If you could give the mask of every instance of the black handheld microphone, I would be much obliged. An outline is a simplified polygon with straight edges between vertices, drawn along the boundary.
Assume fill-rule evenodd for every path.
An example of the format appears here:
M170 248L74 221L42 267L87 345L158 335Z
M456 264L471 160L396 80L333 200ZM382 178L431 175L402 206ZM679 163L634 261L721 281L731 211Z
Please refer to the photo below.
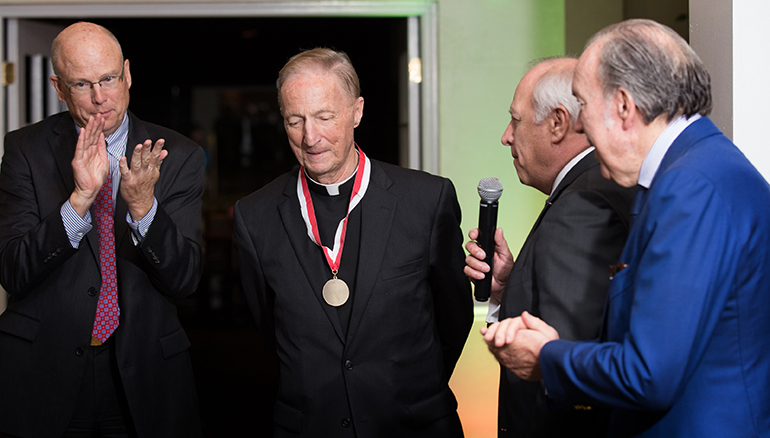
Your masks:
M490 271L486 274L484 279L475 281L474 293L476 301L485 302L490 298L493 267L494 251L495 246L494 237L496 227L498 208L498 201L501 196L503 188L501 182L495 177L483 178L479 183L478 188L478 192L481 199L479 215L479 234L477 240L478 245L485 251L486 256L484 260L490 267Z

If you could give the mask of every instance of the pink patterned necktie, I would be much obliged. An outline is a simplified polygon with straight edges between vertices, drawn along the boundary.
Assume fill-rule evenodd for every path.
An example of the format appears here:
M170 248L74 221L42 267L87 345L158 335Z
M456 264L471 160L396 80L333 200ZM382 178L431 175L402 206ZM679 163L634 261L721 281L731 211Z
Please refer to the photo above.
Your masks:
M98 194L94 203L98 236L102 283L92 335L101 342L105 342L117 328L119 323L119 312L118 305L115 246L111 175L108 175L107 179Z

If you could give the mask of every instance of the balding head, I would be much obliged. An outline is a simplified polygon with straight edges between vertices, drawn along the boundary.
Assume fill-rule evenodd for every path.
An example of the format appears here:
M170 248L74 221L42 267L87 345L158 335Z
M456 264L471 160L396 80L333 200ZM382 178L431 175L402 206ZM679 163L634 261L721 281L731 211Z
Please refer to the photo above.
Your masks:
M51 49L51 59L55 75L61 75L62 70L66 67L61 62L68 63L68 58L66 54L86 50L102 50L113 51L119 55L121 63L123 60L123 56L121 47L116 37L107 29L97 24L85 22L79 22L65 28L53 41Z
M360 97L360 85L358 76L348 56L345 52L324 48L317 48L301 52L291 58L280 71L277 83L279 109L283 110L282 89L285 82L292 77L304 74L319 74L332 73L339 81L341 89L349 96L349 100L353 102Z
M534 122L538 124L542 123L554 109L562 105L568 113L573 123L577 121L579 113L579 105L572 93L572 82L574 69L577 63L577 59L564 57L562 58L552 58L541 61L529 70L520 84L529 78L533 85L531 96L534 112Z
M129 89L131 85L131 77L128 60L124 60L120 45L114 35L103 27L92 23L78 22L64 29L55 39L52 45L52 62L55 74L51 79L60 100L66 103L72 117L79 126L85 126L90 117L101 117L105 119L104 133L106 137L115 132L122 122L129 104Z

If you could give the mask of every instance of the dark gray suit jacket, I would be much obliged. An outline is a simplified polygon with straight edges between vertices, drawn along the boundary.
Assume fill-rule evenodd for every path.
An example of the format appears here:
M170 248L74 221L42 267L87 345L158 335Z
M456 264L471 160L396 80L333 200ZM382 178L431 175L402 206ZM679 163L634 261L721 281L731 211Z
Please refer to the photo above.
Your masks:
M263 338L275 353L281 371L274 417L276 437L462 437L455 398L447 384L472 325L472 301L469 280L463 275L464 257L459 206L450 180L373 161L370 185L360 205L361 227L358 270L348 330L344 330L335 309L324 302L320 290L330 274L320 249L309 239L296 192L297 172L286 174L236 204L234 243L238 251L245 294Z
M592 151L571 169L548 200L525 242L516 260L505 288L499 319L518 316L525 310L541 318L557 330L562 340L586 340L598 337L605 300L609 286L609 265L616 264L629 232L629 211L636 189L623 188L601 176L600 167ZM573 410L550 410L541 382L525 382L502 367L499 397L499 437L606 437L608 412L596 407L578 406Z
M78 249L71 248L59 211L75 188L71 165L77 139L75 124L66 111L7 135L0 177L0 281L10 295L8 308L0 317L0 434L41 437L60 437L72 416L86 366L84 350L89 346L101 281L99 266L98 239L95 226L82 240ZM149 139L164 138L168 155L163 164L154 192L160 206L143 243L134 246L126 220L127 205L119 196L116 203L115 225L120 325L113 338L118 367L137 432L141 436L187 437L201 435L196 394L187 350L190 344L178 320L175 301L195 292L201 273L201 202L204 159L202 148L176 132L141 121L129 113L130 121L126 154L130 157L135 145Z

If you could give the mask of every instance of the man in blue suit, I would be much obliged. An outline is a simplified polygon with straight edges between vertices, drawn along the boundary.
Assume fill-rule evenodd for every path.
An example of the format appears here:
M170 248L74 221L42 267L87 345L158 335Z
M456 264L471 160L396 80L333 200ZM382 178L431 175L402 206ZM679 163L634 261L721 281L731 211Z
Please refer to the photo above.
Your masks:
M559 341L557 330L526 312L482 330L490 349L520 378L543 381L553 404L593 403L612 407L610 436L675 437L770 437L770 204L770 186L742 154L706 117L711 109L710 78L702 62L682 38L668 28L649 20L630 20L603 29L590 40L576 68L572 90L583 107L579 120L597 152L603 175L624 186L641 186L631 215L637 215L618 264L611 266L611 281L600 338L589 342Z

